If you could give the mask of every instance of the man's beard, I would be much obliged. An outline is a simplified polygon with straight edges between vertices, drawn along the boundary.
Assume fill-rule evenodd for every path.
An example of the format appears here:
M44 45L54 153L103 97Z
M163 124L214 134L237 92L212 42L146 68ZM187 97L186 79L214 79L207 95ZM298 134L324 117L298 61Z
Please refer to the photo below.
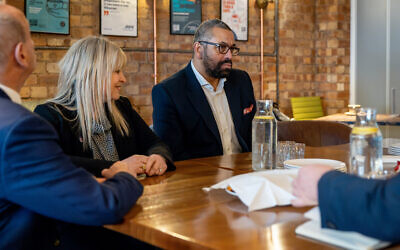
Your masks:
M225 60L218 63L214 68L210 65L209 61L211 61L205 52L203 63L207 74L212 77L217 79L224 78L228 77L231 71L231 68L223 69L222 71L221 66L225 63L230 63L232 66L232 60L228 59L225 59Z

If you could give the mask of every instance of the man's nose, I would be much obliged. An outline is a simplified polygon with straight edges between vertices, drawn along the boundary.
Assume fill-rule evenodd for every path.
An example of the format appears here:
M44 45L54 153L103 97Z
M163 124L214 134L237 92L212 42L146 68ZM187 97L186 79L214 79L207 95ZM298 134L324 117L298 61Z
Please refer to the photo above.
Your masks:
M232 53L231 49L228 49L228 50L224 57L226 59L232 59Z

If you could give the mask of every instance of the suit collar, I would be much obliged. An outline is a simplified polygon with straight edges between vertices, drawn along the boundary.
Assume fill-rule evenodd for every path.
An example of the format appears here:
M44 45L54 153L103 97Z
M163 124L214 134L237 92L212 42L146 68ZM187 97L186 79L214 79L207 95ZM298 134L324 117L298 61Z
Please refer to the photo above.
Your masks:
M9 96L0 88L0 98L3 98L11 100Z
M188 98L200 115L204 121L206 125L211 131L219 143L222 151L222 144L220 136L217 125L210 106L204 93L191 67L190 62L185 69L185 73L188 79L187 83L187 92Z
M3 92L3 96L2 94L0 97L5 97L9 99L15 103L20 104L21 104L21 98L18 92L13 89L10 88L5 85L0 83L0 90L4 91Z

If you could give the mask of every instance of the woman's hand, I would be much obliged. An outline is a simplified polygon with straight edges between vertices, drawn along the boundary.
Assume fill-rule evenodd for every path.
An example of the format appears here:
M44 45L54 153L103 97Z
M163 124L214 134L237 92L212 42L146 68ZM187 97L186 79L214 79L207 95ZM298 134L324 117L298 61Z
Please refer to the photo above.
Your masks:
M144 173L146 169L146 165L148 161L149 157L144 155L133 155L123 160L122 161L122 162L127 164L130 169L134 171L138 174Z
M167 167L166 160L161 155L155 154L153 154L148 157L146 166L145 173L149 176L157 175L161 175L165 173L167 169Z

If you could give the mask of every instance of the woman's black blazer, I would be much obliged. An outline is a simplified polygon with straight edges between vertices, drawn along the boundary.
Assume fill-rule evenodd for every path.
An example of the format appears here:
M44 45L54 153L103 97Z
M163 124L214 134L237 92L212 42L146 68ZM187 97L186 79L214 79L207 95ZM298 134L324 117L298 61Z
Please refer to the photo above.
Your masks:
M50 122L57 132L60 139L60 145L66 154L70 156L75 165L82 167L96 176L100 177L102 169L110 167L114 162L110 161L98 160L93 159L92 151L89 149L84 150L81 137L76 120L72 120L76 117L76 112L65 109L63 106L53 103L45 103L36 107L34 111L49 122ZM130 102L126 97L122 97L115 102L117 107L129 125L130 130L130 134L126 136L121 135L117 130L111 119L109 119L112 125L111 129L114 141L120 160L124 159L135 154L149 155L154 154L162 155L166 159L168 166L168 170L175 170L171 154L166 144L164 144L158 136L153 133L153 132L139 115L132 107ZM63 115L58 112L61 111Z

